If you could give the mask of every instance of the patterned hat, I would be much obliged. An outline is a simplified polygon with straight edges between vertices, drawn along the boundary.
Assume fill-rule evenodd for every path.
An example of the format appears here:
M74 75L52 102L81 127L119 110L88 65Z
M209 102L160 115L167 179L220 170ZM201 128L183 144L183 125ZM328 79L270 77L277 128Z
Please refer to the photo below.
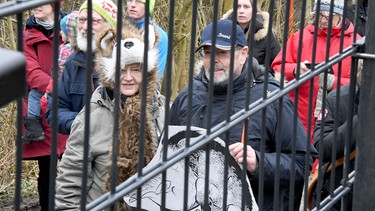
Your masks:
M334 0L333 8L333 12L343 15L344 1L345 0ZM320 11L330 11L331 4L331 0L321 0L320 3ZM314 4L314 8L313 11L315 12L317 8L317 0L315 0Z
M75 29L77 24L76 23L76 17L78 16L79 12L77 11L73 11L73 12L65 16L61 19L60 24L61 29L65 36L69 38L71 36L71 32Z
M113 1L109 0L92 0L92 9L102 16L112 27L115 27L116 26L117 18L117 6ZM79 10L80 13L83 9L87 9L88 7L88 3L86 0L81 6Z

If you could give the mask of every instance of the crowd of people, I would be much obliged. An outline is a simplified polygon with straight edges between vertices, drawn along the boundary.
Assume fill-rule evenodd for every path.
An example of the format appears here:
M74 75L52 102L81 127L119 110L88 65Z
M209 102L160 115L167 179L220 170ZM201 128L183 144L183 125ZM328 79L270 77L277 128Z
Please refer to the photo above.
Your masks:
M354 26L344 13L344 0L327 0L315 1L313 11L318 25L311 24L291 35L282 49L274 31L269 29L269 13L253 7L253 0L239 0L235 15L232 8L215 24L210 23L202 30L199 48L200 56L195 67L198 73L190 84L181 90L171 106L169 119L164 121L163 104L159 102L160 94L160 84L166 65L168 46L168 34L151 19L155 5L155 0L149 0L147 9L145 0L128 0L126 17L118 17L117 6L112 0L92 0L92 18L88 17L88 1L83 2L78 10L68 14L59 10L60 45L58 67L54 68L52 58L54 33L54 4L48 4L34 8L31 16L27 19L24 34L24 52L26 59L26 78L29 92L24 101L24 112L23 159L28 160L37 160L39 168L38 187L41 210L50 210L49 197L50 168L52 136L51 125L57 120L58 129L56 158L61 159L56 182L55 208L59 210L80 209L82 184L81 179L84 163L86 94L90 94L90 114L87 187L87 202L91 202L110 190L110 182L113 150L116 150L118 161L116 165L120 173L116 179L118 185L137 172L138 144L140 137L141 113L146 111L145 136L145 166L154 156L165 123L172 125L190 125L208 129L226 120L223 110L233 115L245 109L247 105L262 99L264 94L279 89L279 82L275 75L284 72L285 81L298 80L317 66L353 43L353 37L360 38L360 33L355 33ZM228 149L240 166L246 162L248 177L260 210L297 210L300 205L306 170L311 171L317 158L326 163L331 162L333 130L338 127L340 140L337 151L338 158L343 155L347 116L341 115L335 119L335 110L342 112L345 108L336 108L335 100L339 94L344 101L348 101L350 70L352 59L348 57L330 68L332 72L314 77L313 86L308 82L284 96L281 104L277 101L249 117L250 119L236 125L227 133L218 136L228 143ZM116 32L118 18L123 18L121 38L120 86L116 91ZM118 137L119 147L113 149L113 124L116 115L119 119ZM58 92L57 116L53 116L53 92ZM57 90L53 90L52 69L58 72ZM119 210L130 209L122 200L115 204ZM279 195L274 194L276 174L279 176ZM358 121L356 106L352 126L354 132ZM351 150L355 149L356 133L352 133ZM146 95L146 109L142 110L142 95ZM92 28L92 40L88 40L88 28ZM322 101L327 101L326 108L322 113ZM292 116L297 116L294 124L289 123ZM291 182L295 183L295 190L289 190ZM143 63L145 54L148 58L147 67ZM91 71L91 79L86 79L87 71ZM190 108L188 94L193 94ZM342 85L340 93L332 91ZM87 58L92 59L91 68L87 63ZM294 102L298 102L298 112L294 108ZM146 83L147 90L142 90L142 83ZM87 91L87 84L91 84L91 90ZM291 195L295 203L288 202ZM216 36L215 46L211 37ZM312 102L312 113L308 112ZM120 113L115 114L116 105ZM146 43L149 48L144 52ZM120 99L116 101L118 91ZM266 143L262 150L262 141ZM148 37L144 36L147 29ZM211 84L213 89L210 97Z

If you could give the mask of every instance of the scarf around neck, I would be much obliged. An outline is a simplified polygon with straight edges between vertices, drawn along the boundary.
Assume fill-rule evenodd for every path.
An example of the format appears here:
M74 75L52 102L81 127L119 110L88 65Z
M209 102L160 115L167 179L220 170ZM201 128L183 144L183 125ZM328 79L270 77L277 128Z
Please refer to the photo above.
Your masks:
M46 29L46 30L50 30L53 29L54 25L54 21L50 22L46 22L42 20L35 18L36 23L40 25Z

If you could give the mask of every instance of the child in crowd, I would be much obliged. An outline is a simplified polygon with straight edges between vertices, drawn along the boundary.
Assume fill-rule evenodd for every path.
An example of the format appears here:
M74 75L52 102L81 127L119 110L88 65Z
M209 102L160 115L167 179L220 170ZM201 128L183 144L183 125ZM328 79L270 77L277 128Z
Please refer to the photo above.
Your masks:
M76 26L77 24L76 19L79 13L78 11L73 11L73 12L66 16L60 21L61 33L62 39L64 43L59 46L59 55L58 59L59 69L59 77L61 74L67 57L72 54L74 50L72 48L70 42L71 36L72 38L72 33L75 33Z

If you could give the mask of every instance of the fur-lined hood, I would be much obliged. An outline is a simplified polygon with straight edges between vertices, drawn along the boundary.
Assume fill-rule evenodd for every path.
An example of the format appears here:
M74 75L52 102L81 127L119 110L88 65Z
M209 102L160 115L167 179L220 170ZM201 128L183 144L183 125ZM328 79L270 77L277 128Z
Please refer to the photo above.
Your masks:
M109 87L113 89L115 81L116 59L117 50L116 37L116 31L113 27L105 30L101 33L96 41L97 48L96 65L96 70L101 74L101 86ZM122 29L120 48L120 56L121 54L120 64L122 70L126 65L134 63L143 63L144 49L145 44L144 41L144 31L138 29L136 25L129 19L125 19ZM158 54L156 40L157 39L149 39L148 50L146 54L148 59L146 70L150 73L156 71L158 67ZM155 38L155 28L150 25L149 30L149 35L154 38Z
M269 13L264 11L258 11L257 15L256 16L255 32L254 36L254 40L257 41L261 40L266 38L269 25ZM222 19L232 19L233 15L233 9L230 9L223 15ZM250 22L249 26L245 29L244 30L245 36L248 40L249 34L249 30L251 22Z

